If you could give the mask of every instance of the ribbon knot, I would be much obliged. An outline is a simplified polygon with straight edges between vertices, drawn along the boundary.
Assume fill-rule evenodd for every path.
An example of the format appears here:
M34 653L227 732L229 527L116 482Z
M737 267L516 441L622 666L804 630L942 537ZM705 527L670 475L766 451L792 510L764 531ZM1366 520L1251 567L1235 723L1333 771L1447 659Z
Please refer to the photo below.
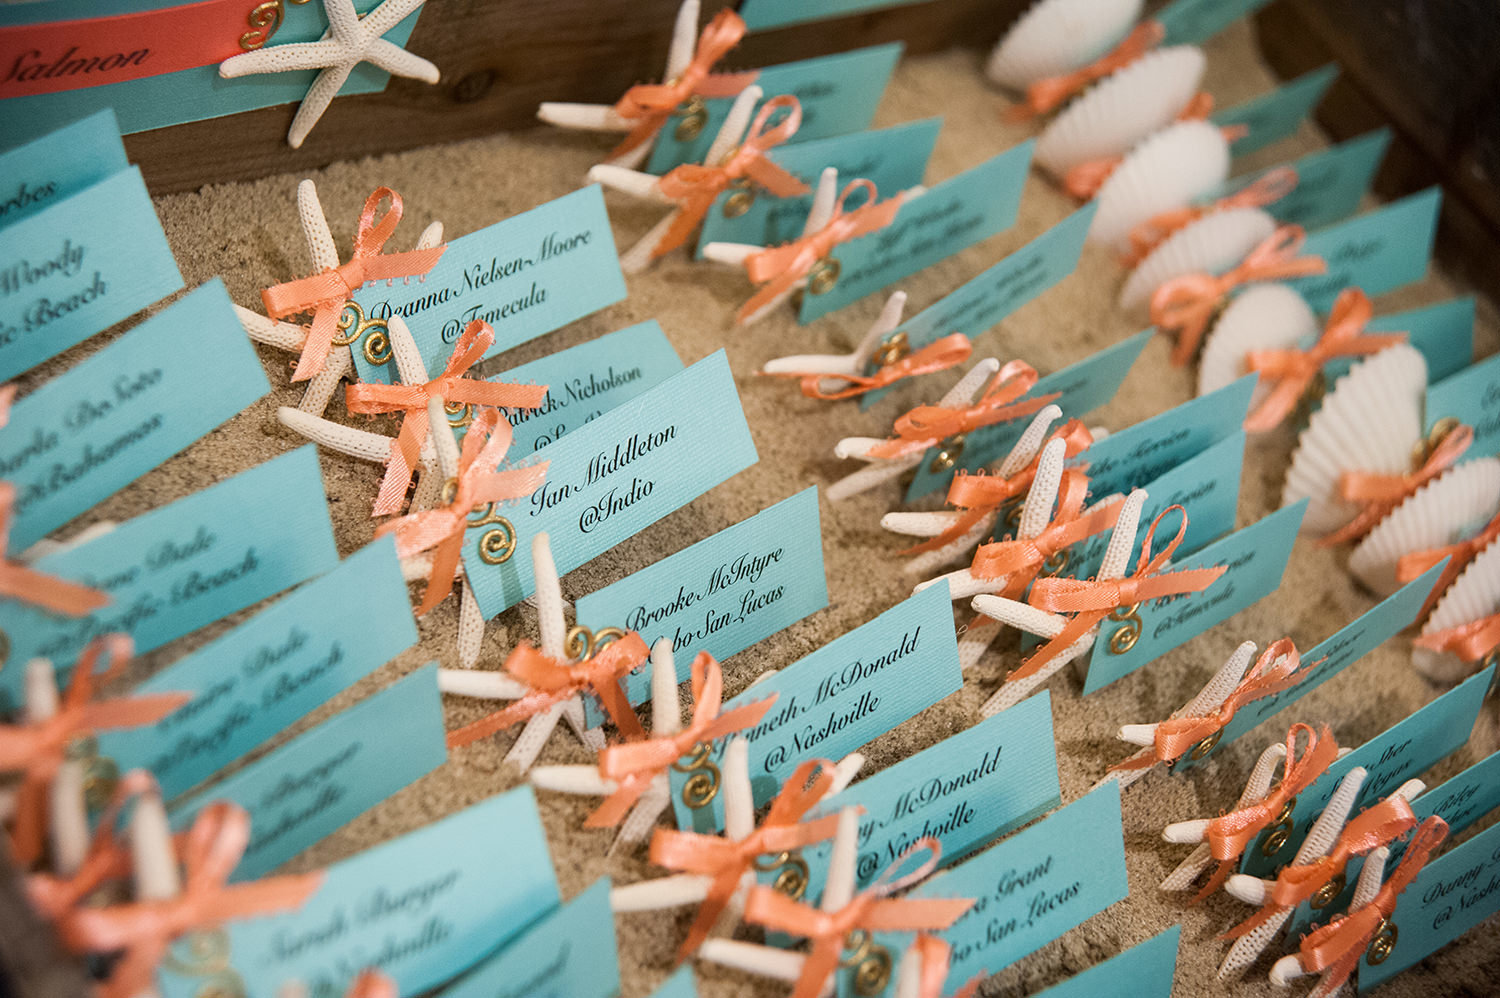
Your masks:
M108 604L110 600L106 593L38 571L22 563L4 556L9 546L9 535L14 513L15 488L11 483L0 481L0 598L7 598L26 603L48 612L74 617L84 616Z
M1083 514L1083 505L1088 492L1088 479L1085 471L1076 468L1063 471L1057 499L1057 509L1052 519L1035 537L1009 539L979 545L974 555L971 571L975 577L986 579L1007 578L1001 596L1018 600L1042 571L1050 558L1079 541L1113 527L1123 506L1122 497Z
M663 195L678 204L675 216L652 252L653 260L687 243L694 230L706 216L718 195L741 178L752 181L779 197L801 196L810 190L806 184L767 157L769 150L791 138L800 126L802 115L800 103L794 96L780 95L764 103L754 119L741 145L717 165L681 164L659 179L658 186ZM789 112L782 121L772 127L769 119L784 108Z
M1463 624L1420 635L1413 642L1418 646L1434 651L1454 654L1464 661L1479 661L1500 646L1500 612Z
M292 381L306 380L323 370L343 305L365 282L427 275L446 251L446 246L383 255L382 250L402 217L403 205L400 195L384 186L373 192L366 201L359 220L352 256L348 262L314 275L272 286L262 291L262 300L269 316L278 320L293 315L310 312L314 314ZM376 214L382 202L388 199L391 203L388 211L376 222Z
M857 179L846 185L827 224L815 232L783 245L766 248L747 257L744 262L747 275L753 284L762 285L738 312L738 321L744 324L782 296L787 294L839 245L870 234L892 224L896 218L904 198L904 191L885 201L879 201L876 185L867 179ZM862 191L867 198L858 208L845 210L849 197Z
M1327 267L1322 257L1298 256L1305 242L1305 233L1301 226L1281 226L1248 254L1241 263L1219 276L1199 272L1182 275L1164 282L1153 293L1150 300L1150 318L1159 329L1177 334L1171 358L1173 365L1182 366L1194 356L1217 309L1235 289L1247 284L1325 273Z
M1131 248L1122 261L1128 266L1135 266L1162 242L1181 229L1205 216L1223 211L1241 208L1257 208L1272 204L1287 196L1296 188L1299 178L1294 168L1282 166L1269 170L1241 190L1206 204L1185 206L1160 213L1136 225L1129 234Z
M547 386L492 382L465 377L471 367L485 357L494 343L494 330L487 322L478 319L469 323L459 338L441 376L417 385L364 383L346 386L346 404L350 412L365 414L404 412L400 433L391 445L390 454L372 515L387 515L398 512L430 429L429 402L433 400L506 408L534 409L543 404L548 390Z
M928 405L916 407L898 418L894 425L894 436L870 450L873 456L886 459L895 459L921 452L945 439L1033 414L1060 396L1060 391L1022 400L1039 380L1036 370L1023 361L1013 360L1004 365L994 376L978 400L971 405L954 407Z
M1042 78L1031 83L1026 89L1025 100L1009 108L1005 117L1012 122L1022 122L1053 110L1094 82L1129 65L1161 43L1166 31L1160 22L1152 20L1140 23L1112 49L1092 62L1069 72Z
M1416 470L1406 473L1393 475L1353 471L1341 473L1338 485L1339 496L1346 501L1360 504L1363 508L1350 523L1323 538L1319 543L1326 547L1357 540L1366 535L1393 510L1429 482L1457 463L1475 439L1473 427L1457 423L1441 435Z
M543 484L548 462L496 471L513 439L511 425L494 409L482 408L462 441L454 498L447 506L416 512L382 524L376 530L376 537L394 533L398 556L405 558L435 548L424 600L416 613L426 614L449 594L461 555L468 516L476 507L528 496Z
M972 343L966 335L954 332L918 350L878 368L872 375L844 374L833 375L821 372L758 372L764 375L798 379L803 396L827 400L842 400L889 387L905 379L946 370L965 362L972 354ZM844 383L847 387L825 392L821 386L826 379Z
M1396 575L1401 584L1409 583L1446 558L1447 563L1429 594L1418 619L1424 617L1440 597L1480 552L1500 537L1500 512L1473 537L1444 546L1405 554L1397 562Z

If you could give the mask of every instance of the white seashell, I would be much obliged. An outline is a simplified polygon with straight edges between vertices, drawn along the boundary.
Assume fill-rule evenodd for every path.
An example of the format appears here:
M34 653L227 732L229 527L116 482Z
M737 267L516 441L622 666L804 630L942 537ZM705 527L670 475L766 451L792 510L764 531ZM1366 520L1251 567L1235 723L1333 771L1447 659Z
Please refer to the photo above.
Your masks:
M1009 29L992 52L986 67L986 75L995 83L1020 91L1039 79L1068 72L1088 64L1114 47L1127 33L1140 16L1144 0L1038 0Z
M1033 158L1045 169L1059 178L1070 166L1089 160L1122 156L1143 139L1172 123L1198 90L1206 62L1201 50L1192 46L1176 46L1152 51L1098 83L1069 105L1039 136Z
M1364 538L1350 555L1349 570L1364 584L1379 595L1388 595L1400 587L1395 574L1397 560L1403 555L1456 543L1483 528L1500 508L1500 459L1484 458L1466 462L1449 470L1425 486L1394 510Z
M1276 221L1260 208L1234 208L1211 213L1188 224L1157 245L1133 270L1124 284L1119 300L1121 309L1144 309L1158 286L1175 277L1197 272L1222 273L1242 261L1251 250L1270 236L1276 228Z
M1228 385L1247 373L1245 358L1250 351L1288 348L1315 338L1321 329L1317 316L1299 293L1283 283L1254 284L1232 299L1212 328L1206 340L1200 361L1198 393L1203 395ZM1252 410L1269 392L1269 387L1263 383L1257 386L1251 402Z
M1417 349L1399 343L1361 362L1336 383L1299 438L1283 490L1282 504L1287 505L1305 497L1311 499L1301 529L1315 535L1327 534L1351 520L1359 510L1358 504L1345 502L1336 495L1341 474L1349 470L1398 475L1410 470L1414 446L1423 438L1422 418L1427 376L1425 360Z
M1098 190L1098 207L1088 235L1088 241L1113 247L1119 253L1129 248L1128 234L1135 226L1167 210L1179 208L1220 187L1227 179L1230 159L1228 142L1218 127L1205 121L1177 122L1141 142L1125 158Z
M1488 616L1500 610L1500 543L1492 543L1478 554L1437 603L1421 631L1424 635L1462 625ZM1413 664L1417 671L1438 682L1452 682L1465 677L1474 670L1474 664L1463 662L1455 655L1414 646Z

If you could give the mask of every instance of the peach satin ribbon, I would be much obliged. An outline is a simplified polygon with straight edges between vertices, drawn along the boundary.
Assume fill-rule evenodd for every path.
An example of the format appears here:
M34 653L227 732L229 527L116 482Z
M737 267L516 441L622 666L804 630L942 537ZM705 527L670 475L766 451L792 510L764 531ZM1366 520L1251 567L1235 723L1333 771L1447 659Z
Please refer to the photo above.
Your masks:
M952 948L944 939L923 931L913 941L908 958L915 957L920 963L921 969L918 980L917 998L943 998L943 989L949 973ZM989 976L987 970L981 970L953 994L951 998L975 998L980 984Z
M881 874L880 878L840 909L829 912L792 900L766 886L753 887L746 906L745 919L771 929L811 939L812 945L791 998L815 998L839 964L847 936L853 931L882 932L936 931L948 928L972 907L975 899L891 898L891 894L922 880L936 868L942 849L937 840L929 837L918 841ZM896 879L890 879L916 853L926 850L930 856L915 871Z
M650 848L650 859L658 865L681 872L712 877L712 885L677 956L679 963L688 959L706 939L738 889L742 877L759 855L785 853L835 836L839 817L832 815L802 823L806 814L830 793L834 783L833 764L827 760L809 760L800 764L782 787L761 824L747 837L738 841L723 836L657 829Z
M722 163L715 165L681 164L660 179L658 186L663 195L678 204L675 217L652 252L652 258L656 259L685 244L705 217L719 194L740 178L752 180L778 197L800 196L809 192L808 185L765 156L769 150L791 138L800 126L802 115L800 103L794 96L780 95L762 105L741 144ZM783 109L790 110L785 119L775 126L769 126L770 116Z
M555 705L583 692L592 691L621 732L628 737L645 735L619 681L645 662L649 654L643 639L634 631L624 637L612 642L584 661L573 663L552 657L527 644L521 644L510 653L504 665L506 671L530 688L530 692L504 709L448 733L448 748L462 747L551 709Z
M702 30L692 59L678 77L661 84L640 84L630 87L614 106L615 114L636 124L610 155L611 160L620 157L654 138L674 112L692 97L733 97L755 81L759 71L724 74L712 74L712 67L738 44L746 32L746 24L735 11L726 9L719 12Z
M895 436L873 448L870 453L879 458L894 459L921 452L949 437L1031 415L1060 396L1060 391L1022 400L1038 381L1038 374L1030 365L1014 359L1002 367L995 375L977 402L964 407L919 406L898 418L894 425Z
M1500 612L1461 625L1436 631L1416 637L1414 644L1435 651L1455 654L1463 661L1478 661L1500 646Z
M1124 257L1123 264L1134 267L1162 242L1181 229L1207 215L1231 209L1262 207L1276 202L1290 194L1299 182L1296 171L1289 167L1278 167L1268 171L1241 190L1206 205L1190 205L1160 213L1134 227L1129 234L1131 249Z
M965 362L972 354L972 343L965 334L956 333L944 337L898 360L881 367L870 376L805 372L757 372L764 376L799 379L801 392L807 397L828 400L842 400L889 387L905 379L943 371ZM848 387L826 393L821 386L824 379L844 382Z
M180 853L184 876L182 893L169 899L140 901L103 908L80 907L68 912L58 923L59 936L72 951L90 953L125 951L100 991L104 998L132 998L152 988L156 967L174 940L190 932L220 925L225 921L249 918L300 907L321 887L323 873L273 877L229 886L227 882L250 841L250 818L243 808L226 801L214 801L199 813L182 841Z
M9 534L14 510L15 488L10 482L0 482L0 597L26 603L52 613L75 617L84 616L110 603L108 595L100 591L39 572L20 562L3 557L9 545Z
M1399 896L1412 882L1447 836L1449 827L1441 817L1433 816L1423 821L1397 867L1368 905L1343 916L1303 937L1299 945L1298 960L1305 972L1324 974L1318 986L1308 998L1332 998L1349 978L1384 921L1394 914Z
M1145 535L1135 572L1117 580L1085 580L1042 578L1034 583L1028 596L1029 605L1046 611L1073 615L1063 631L1049 641L1008 677L1007 682L1029 677L1084 636L1116 608L1163 597L1203 591L1227 572L1227 566L1174 571L1163 571L1183 539L1188 525L1186 510L1180 505L1172 505L1157 516ZM1165 517L1175 510L1180 514L1180 524L1176 534L1159 553L1151 553L1155 534Z
M1150 319L1159 329L1176 334L1176 343L1170 361L1177 366L1185 365L1196 352L1218 307L1232 291L1245 284L1325 273L1327 264L1319 257L1298 257L1305 240L1305 233L1301 226L1281 226L1259 245L1252 249L1241 263L1219 277L1201 272L1174 277L1157 287L1150 298Z
M878 201L876 185L865 178L849 182L842 191L829 222L817 231L786 244L764 249L747 257L743 263L751 283L762 285L737 313L738 322L744 324L779 297L788 293L822 260L838 246L889 226L896 218L904 198L904 191L885 201ZM852 195L862 190L867 198L860 207L845 211L845 204Z
M1319 541L1321 546L1332 546L1361 539L1399 505L1417 492L1420 488L1455 464L1473 442L1474 429L1461 423L1446 433L1416 471L1394 475L1360 472L1345 472L1341 474L1338 485L1339 496L1346 501L1358 503L1364 507L1352 521Z
M110 800L99 817L85 859L71 876L62 877L40 872L29 875L25 884L27 895L33 906L45 920L55 921L82 904L95 891L109 881L121 879L129 875L131 868L131 852L118 836L116 827L119 816L129 802L145 794L159 791L156 779L147 770L137 769L125 773L117 783Z
M722 714L723 680L719 663L706 652L699 652L690 668L694 706L691 724L675 735L664 735L608 747L600 753L599 771L603 778L617 782L618 788L585 820L585 827L598 828L616 826L649 786L654 778L691 751L700 743L708 744L729 734L756 725L776 702L778 695L742 705Z
M1403 584L1410 583L1446 557L1448 561L1431 591L1417 619L1423 619L1442 595L1479 553L1500 537L1500 512L1480 532L1468 539L1444 546L1405 554L1397 562L1396 577Z
M91 642L74 665L72 679L56 713L51 718L14 725L0 725L0 772L22 773L23 779L17 796L12 849L22 867L34 863L41 855L46 823L48 787L74 741L96 732L154 724L192 699L188 693L164 693L93 701L97 686L118 676L133 653L133 641L124 634L108 634ZM107 668L95 675L101 656L105 657Z
M359 973L351 983L346 991L345 998L400 998L393 978L375 968L367 968Z
M376 530L376 536L395 534L398 556L405 558L435 547L432 568L418 616L428 612L449 594L461 555L468 516L478 506L528 496L544 481L548 462L502 471L495 471L512 442L512 428L496 409L482 408L463 439L454 499L448 506L416 512L382 524Z
M1055 554L1088 537L1114 527L1123 504L1123 497L1084 513L1083 506L1089 487L1086 473L1078 469L1064 470L1059 490L1056 513L1046 527L1035 537L1023 539L1016 538L979 545L974 555L971 571L975 577L985 579L1007 578L1000 595L1012 599L1020 599L1042 570L1047 560Z
M1094 82L1129 65L1161 43L1166 29L1158 22L1153 20L1140 23L1111 50L1091 63L1069 72L1039 79L1028 85L1024 101L1009 108L1005 116L1011 122L1023 122L1053 110Z
M531 409L541 406L546 398L547 386L492 382L464 377L472 366L481 360L494 343L494 331L486 321L470 321L456 344L441 376L420 385L362 383L346 387L346 404L349 411L364 414L404 413L400 433L391 445L390 455L372 515L391 515L399 510L423 445L429 435L428 401L435 395L447 402L459 402L474 405Z
M262 291L262 299L269 317L280 320L292 315L312 312L313 316L292 381L306 380L323 370L343 305L365 282L425 275L432 270L447 248L446 244L428 249L386 254L381 252L402 217L403 205L400 195L388 188L380 187L369 196L361 213L351 258L347 263L311 276L275 285ZM375 217L381 202L390 199L390 208L377 222Z

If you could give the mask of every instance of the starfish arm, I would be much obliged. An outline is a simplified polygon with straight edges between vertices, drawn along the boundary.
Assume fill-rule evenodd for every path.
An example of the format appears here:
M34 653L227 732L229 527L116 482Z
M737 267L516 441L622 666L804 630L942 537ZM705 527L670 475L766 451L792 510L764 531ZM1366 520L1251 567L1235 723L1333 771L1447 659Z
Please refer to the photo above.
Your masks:
M300 351L306 339L307 330L299 324L289 323L270 319L242 306L234 305L234 310L247 335L253 340L267 345L294 352Z
M357 46L369 27L361 24L361 19L352 0L323 0L324 13L329 22L328 36L336 40L339 45L345 47ZM378 17L380 12L378 8L370 13L369 17ZM384 34L384 29L374 34Z
M324 414L328 405L341 383L352 367L352 359L347 347L339 347L330 351L323 369L307 382L308 387L298 407L301 411L316 415Z
M400 316L392 315L388 321L387 330L394 360L400 380L403 384L414 385L425 384L430 378L420 350L408 326Z
M379 38L386 34L412 13L422 6L424 0L387 0L360 20L360 27L368 37Z
M288 133L288 144L298 149L331 103L353 68L353 62L326 68L321 72L309 90L298 110Z
M630 130L630 122L618 114L611 105L558 102L545 102L539 105L537 115L539 120L555 126L587 131L616 132Z
M222 78L232 78L267 73L319 69L336 64L345 56L345 48L333 39L312 42L284 44L234 56L220 64L219 71Z
M485 620L479 607L471 586L465 585L460 594L460 610L457 641L459 665L462 669L473 670L477 664L482 648Z
M334 269L339 266L338 253L313 181L305 179L298 184L297 200L299 219L309 247L309 255L315 271Z
M291 407L281 407L277 413L278 420L284 425L315 443L355 458L383 465L389 456L392 438L379 434L344 426Z
M523 773L530 769L546 743L557 723L564 713L565 702L555 704L544 712L534 715L528 720L503 761Z
M660 178L655 175L624 167L602 164L593 167L588 171L587 180L591 183L598 183L607 188L641 199L660 204L675 206L676 202L661 192L659 184Z
M415 79L431 84L439 83L440 71L434 63L384 39L374 39L364 53L366 60L396 76Z

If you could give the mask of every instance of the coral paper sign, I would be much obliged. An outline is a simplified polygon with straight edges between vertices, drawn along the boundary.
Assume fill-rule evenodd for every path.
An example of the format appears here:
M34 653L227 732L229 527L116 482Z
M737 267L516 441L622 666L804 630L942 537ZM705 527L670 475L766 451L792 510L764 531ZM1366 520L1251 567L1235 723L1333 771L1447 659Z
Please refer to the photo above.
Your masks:
M105 109L0 155L0 220L0 228L11 225L126 169L128 165L114 113Z
M1035 998L1167 998L1171 995L1176 965L1181 927L1175 924L1169 929L1126 950L1113 958L1039 994Z
M1221 127L1243 126L1247 132L1244 136L1231 142L1230 149L1233 156L1246 155L1292 134L1308 116L1338 75L1337 65L1328 65L1304 74L1266 94L1212 115L1211 121Z

